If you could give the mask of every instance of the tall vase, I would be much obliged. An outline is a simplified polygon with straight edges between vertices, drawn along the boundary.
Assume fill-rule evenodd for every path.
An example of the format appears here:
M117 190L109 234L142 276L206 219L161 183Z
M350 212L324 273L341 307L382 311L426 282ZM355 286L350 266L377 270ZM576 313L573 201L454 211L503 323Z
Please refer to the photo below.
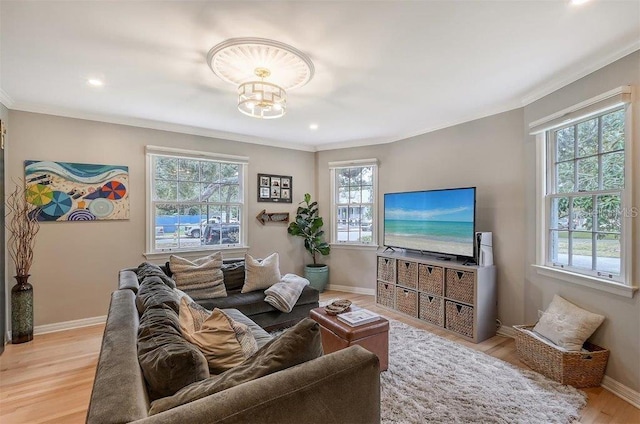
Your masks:
M18 281L16 285L12 287L11 294L11 306L12 324L11 328L12 336L12 344L16 344L28 342L33 339L33 286L27 281L30 275L21 275L13 277Z

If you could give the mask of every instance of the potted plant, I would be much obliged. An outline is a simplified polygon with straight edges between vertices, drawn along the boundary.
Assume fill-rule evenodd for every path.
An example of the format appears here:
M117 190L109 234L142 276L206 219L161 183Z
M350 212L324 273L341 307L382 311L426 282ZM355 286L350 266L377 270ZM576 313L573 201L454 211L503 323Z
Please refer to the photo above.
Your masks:
M295 221L290 223L288 227L288 234L295 236L301 236L304 240L304 246L311 256L314 263L305 265L305 277L310 281L311 286L323 292L328 282L329 272L328 264L318 264L316 260L316 253L325 256L330 253L330 245L324 241L323 220L318 214L318 207L317 202L311 202L311 195L306 193L303 200L297 210Z
M28 282L29 272L33 262L33 253L35 242L35 237L39 230L38 213L37 207L27 202L25 189L17 183L15 189L8 197L6 204L10 216L6 222L7 229L10 234L7 245L10 256L15 266L16 272L15 278L18 283L11 289L12 343L14 344L27 342L33 340L33 286Z

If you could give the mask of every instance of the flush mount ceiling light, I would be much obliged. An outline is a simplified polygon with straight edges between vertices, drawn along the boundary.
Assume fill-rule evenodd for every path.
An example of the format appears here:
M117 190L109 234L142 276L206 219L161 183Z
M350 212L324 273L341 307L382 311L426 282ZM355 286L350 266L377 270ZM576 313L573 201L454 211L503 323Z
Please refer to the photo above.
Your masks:
M213 47L209 52L207 58L209 66L214 73L223 80L236 86L238 91L238 108L240 112L252 117L267 119L278 118L286 114L287 102L287 91L303 86L310 81L314 74L314 66L309 57L294 47L273 40L258 38L233 38L225 41Z

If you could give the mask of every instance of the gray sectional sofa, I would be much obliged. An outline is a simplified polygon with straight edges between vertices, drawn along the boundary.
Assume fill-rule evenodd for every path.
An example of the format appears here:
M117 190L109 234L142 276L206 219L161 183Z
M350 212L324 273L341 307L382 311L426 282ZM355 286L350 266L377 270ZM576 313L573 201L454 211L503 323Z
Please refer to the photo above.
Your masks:
M139 283L125 272L119 287L112 296L86 422L90 424L151 423L340 423L380 423L380 389L378 357L358 345L295 365L153 415L149 415L151 397L148 383L139 361L139 330L145 318L139 311L141 301L135 302ZM224 309L228 314L249 327L259 346L268 347L272 338L266 331L238 310ZM152 296L145 300L147 309L172 311L165 305L150 306L158 297Z
M222 268L227 297L204 300L197 300L197 303L210 310L217 308L221 309L230 308L237 309L267 331L271 331L291 326L308 316L311 309L318 307L319 301L319 292L311 286L305 287L291 312L287 313L278 310L264 301L265 297L263 290L241 293L245 278L244 259L228 259L223 261ZM168 264L161 268L171 277L171 273Z

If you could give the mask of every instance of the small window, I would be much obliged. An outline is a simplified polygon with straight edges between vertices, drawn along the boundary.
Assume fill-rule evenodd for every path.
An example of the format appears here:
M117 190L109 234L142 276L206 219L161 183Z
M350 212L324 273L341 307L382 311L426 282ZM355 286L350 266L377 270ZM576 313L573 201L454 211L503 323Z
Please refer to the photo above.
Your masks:
M547 223L547 265L615 281L624 281L624 250L622 242L625 231L623 212L625 204L625 156L627 148L625 130L625 107L620 107L547 131L547 192L545 202L548 216Z
M243 244L243 210L245 202L244 177L246 164L230 161L196 157L150 153L149 158L150 194L149 229L151 242L150 251L155 252L212 249L239 246Z
M330 163L332 174L333 187L332 200L332 243L376 244L377 167L377 162L372 160Z

